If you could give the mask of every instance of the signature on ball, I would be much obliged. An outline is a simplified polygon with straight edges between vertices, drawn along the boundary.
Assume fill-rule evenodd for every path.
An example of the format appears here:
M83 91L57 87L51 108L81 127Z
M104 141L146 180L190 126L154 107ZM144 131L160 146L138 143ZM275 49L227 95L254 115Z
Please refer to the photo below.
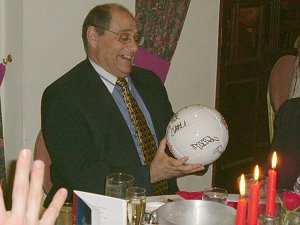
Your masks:
M173 117L172 117L170 122L173 123L179 119L180 119L178 116L178 112L174 114Z
M186 123L184 120L183 123L181 122L173 126L171 130L171 136L174 136L177 132L185 127L186 127Z
M198 149L202 150L203 148L209 144L220 140L219 139L218 137L213 137L207 136L203 138L194 144L191 144L191 146L194 150L198 150Z
M218 154L216 153L222 154L224 150L224 149L222 145L219 145L213 152L213 154Z

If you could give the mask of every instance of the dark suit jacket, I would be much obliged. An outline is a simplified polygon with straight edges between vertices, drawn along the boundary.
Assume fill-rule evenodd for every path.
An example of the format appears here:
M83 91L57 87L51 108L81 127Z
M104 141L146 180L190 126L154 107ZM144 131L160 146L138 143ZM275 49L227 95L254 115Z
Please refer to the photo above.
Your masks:
M277 169L278 173L278 188L284 188L292 190L294 184L300 172L300 98L295 98L289 100L282 104L276 116L275 125L275 131L274 140L272 144L272 153L275 149L277 151L278 159ZM271 156L269 156L269 160L271 163Z
M105 177L111 172L123 172L131 174L135 177L135 185L145 187L148 195L152 195L152 188L150 182L150 165L142 166L133 140L129 130L111 94L87 58L46 88L43 94L41 111L42 115L42 132L52 161L51 170L51 178L53 186L45 201L45 207L49 204L54 194L60 187L68 188L70 201L74 189L95 193L104 194ZM167 125L173 114L171 106L164 85L154 73L144 69L134 67L130 75L151 116L159 142L165 135ZM178 189L175 178L168 181L170 193L174 194Z

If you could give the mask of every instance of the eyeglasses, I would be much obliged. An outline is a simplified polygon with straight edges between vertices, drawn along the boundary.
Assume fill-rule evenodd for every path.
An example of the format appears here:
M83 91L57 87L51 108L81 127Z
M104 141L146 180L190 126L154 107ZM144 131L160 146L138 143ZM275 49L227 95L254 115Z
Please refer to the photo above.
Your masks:
M125 32L120 32L120 33L112 31L108 29L103 29L110 32L118 36L118 40L123 44L127 44L131 42L133 40L137 45L139 48L142 44L143 46L144 41L144 37L143 37L139 35L133 35L129 33Z

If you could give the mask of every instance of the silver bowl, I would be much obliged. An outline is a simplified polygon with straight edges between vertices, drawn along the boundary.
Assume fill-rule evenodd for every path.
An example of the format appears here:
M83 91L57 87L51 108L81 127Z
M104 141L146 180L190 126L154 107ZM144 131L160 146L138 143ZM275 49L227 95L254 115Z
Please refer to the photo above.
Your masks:
M234 225L236 216L236 210L229 206L217 202L198 200L181 200L179 201L171 202L166 204L162 206L157 209L157 219L159 225Z

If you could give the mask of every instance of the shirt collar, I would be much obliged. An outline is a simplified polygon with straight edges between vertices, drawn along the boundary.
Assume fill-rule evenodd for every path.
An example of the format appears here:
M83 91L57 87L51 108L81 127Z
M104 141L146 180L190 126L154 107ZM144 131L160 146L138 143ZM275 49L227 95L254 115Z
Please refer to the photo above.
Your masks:
M110 92L111 93L112 93L116 84L117 78L117 77L108 72L103 68L97 64L91 59L89 57L89 60L93 67L99 75L102 80L107 87ZM125 78L129 86L129 89L131 89L131 84L130 86L129 78L127 77Z

